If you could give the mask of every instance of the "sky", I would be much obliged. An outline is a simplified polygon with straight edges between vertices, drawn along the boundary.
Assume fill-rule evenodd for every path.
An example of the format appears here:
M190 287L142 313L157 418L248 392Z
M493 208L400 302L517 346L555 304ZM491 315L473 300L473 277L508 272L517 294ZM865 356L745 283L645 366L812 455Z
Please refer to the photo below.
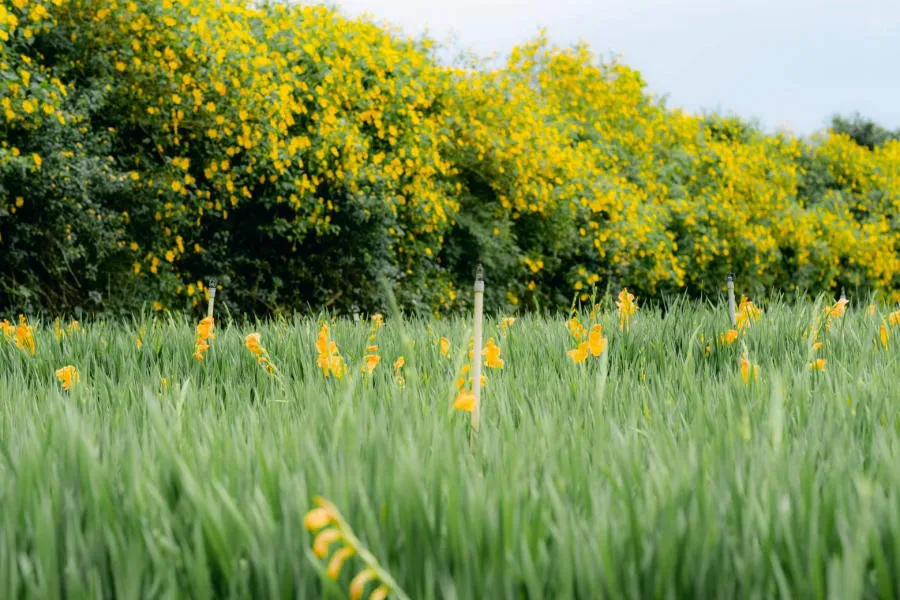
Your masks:
M368 13L378 21L388 21L414 37L427 31L431 37L480 54L505 56L513 46L533 38L544 27L553 43L564 45L585 41L601 56L619 56L623 62L640 71L651 93L666 97L667 104L698 113L734 114L755 121L768 131L784 129L803 136L827 127L832 114L858 112L891 129L900 129L900 0L410 0L338 0L330 2L350 17Z

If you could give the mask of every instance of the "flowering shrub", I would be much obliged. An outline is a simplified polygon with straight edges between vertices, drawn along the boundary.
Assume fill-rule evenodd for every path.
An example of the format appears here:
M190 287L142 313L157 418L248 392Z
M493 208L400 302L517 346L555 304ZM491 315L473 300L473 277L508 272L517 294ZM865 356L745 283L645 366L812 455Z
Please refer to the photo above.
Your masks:
M127 310L145 302L157 308L185 309L203 305L205 277L218 276L226 291L219 300L240 311L275 312L306 307L381 309L380 275L393 282L398 300L408 308L447 310L465 300L475 263L484 262L490 277L486 300L491 307L566 305L594 285L630 288L642 296L683 289L699 294L718 291L726 272L736 270L749 291L856 288L897 291L900 286L900 141L869 150L843 135L826 134L808 141L762 134L740 120L690 116L648 96L638 72L618 63L600 63L586 46L560 50L541 37L514 50L502 69L445 67L435 60L429 40L411 40L364 20L348 20L324 6L254 5L241 0L14 0L0 8L0 254L0 305L18 308Z

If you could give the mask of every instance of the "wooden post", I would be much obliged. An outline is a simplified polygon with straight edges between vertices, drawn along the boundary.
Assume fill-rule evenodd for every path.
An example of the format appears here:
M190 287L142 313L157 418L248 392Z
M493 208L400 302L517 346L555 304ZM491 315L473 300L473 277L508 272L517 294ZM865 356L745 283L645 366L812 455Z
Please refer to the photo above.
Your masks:
M475 436L479 430L480 426L481 400L482 340L483 336L482 324L483 320L483 298L485 286L483 276L483 269L480 264L476 270L476 277L474 287L474 341L472 366L473 392L475 396L475 405L471 415L471 443L474 447Z
M729 314L732 327L736 327L736 307L734 289L734 279L735 275L732 271L727 274L727 288L728 294Z
M208 304L207 317L213 317L214 305L216 291L217 281L215 278L211 278L208 282L209 298Z

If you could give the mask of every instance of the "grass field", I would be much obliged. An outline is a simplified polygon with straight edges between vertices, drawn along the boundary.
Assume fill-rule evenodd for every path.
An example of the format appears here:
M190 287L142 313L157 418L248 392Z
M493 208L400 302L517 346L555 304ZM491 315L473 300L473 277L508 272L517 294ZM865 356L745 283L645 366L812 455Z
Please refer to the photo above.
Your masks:
M195 322L147 317L132 323L86 322L56 338L53 321L34 325L35 354L0 339L0 598L347 597L350 580L363 564L350 557L336 582L325 574L328 558L317 558L303 520L318 494L334 502L358 537L409 598L572 598L897 597L900 593L900 329L888 323L888 308L857 303L826 327L826 304L772 304L730 345L718 337L730 327L725 308L676 302L663 310L641 308L624 332L611 305L598 316L609 344L603 354L576 365L567 352L575 347L565 317L520 317L502 333L499 316L488 317L485 332L501 349L503 368L486 370L481 431L470 451L468 413L452 410L471 325L466 321L387 318L376 339L380 360L369 377L361 375L371 325L337 319L330 331L348 367L340 381L317 367L316 338L325 317L243 324L220 318L203 362L194 359ZM245 346L245 335L257 331L278 376L263 369ZM81 377L65 392L54 371L73 365ZM817 358L825 358L824 371L809 368ZM441 351L440 336L450 341L446 357ZM739 357L749 360L744 382Z

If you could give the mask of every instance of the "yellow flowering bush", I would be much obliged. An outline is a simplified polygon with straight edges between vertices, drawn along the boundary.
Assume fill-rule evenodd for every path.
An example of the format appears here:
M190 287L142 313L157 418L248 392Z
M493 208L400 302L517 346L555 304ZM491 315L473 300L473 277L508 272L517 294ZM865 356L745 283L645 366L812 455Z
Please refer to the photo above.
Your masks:
M11 275L0 278L0 305L33 310L167 308L200 310L208 292L199 281L215 275L228 291L220 300L235 309L274 313L302 306L381 309L379 276L388 276L405 308L447 310L465 301L474 265L483 262L490 278L485 301L494 308L567 305L575 294L586 302L591 286L625 286L643 297L680 289L698 295L718 291L727 272L736 271L748 291L874 289L896 294L900 283L900 142L861 148L847 136L826 133L809 140L762 133L738 119L691 116L647 95L639 72L617 62L601 63L588 47L556 48L542 36L515 49L502 67L442 65L428 39L413 40L363 19L351 20L324 6L250 3L244 0L15 0L0 9L0 244L0 261Z

